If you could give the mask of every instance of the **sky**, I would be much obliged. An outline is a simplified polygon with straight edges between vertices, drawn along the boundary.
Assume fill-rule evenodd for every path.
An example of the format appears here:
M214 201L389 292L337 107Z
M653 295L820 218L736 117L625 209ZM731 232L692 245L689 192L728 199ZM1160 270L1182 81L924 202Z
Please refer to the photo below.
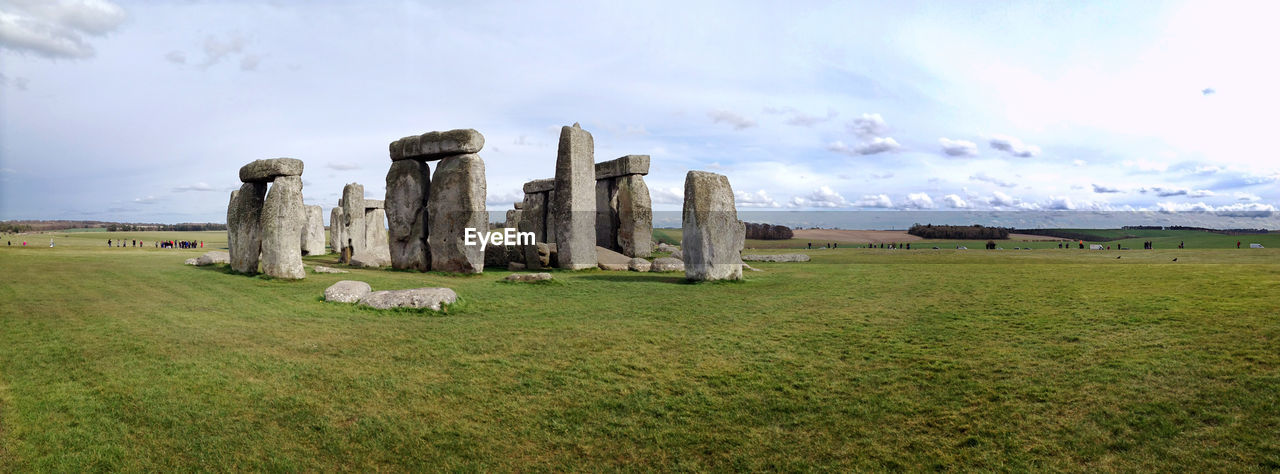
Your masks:
M740 210L1035 210L1217 212L1272 218L1280 203L1279 63L1272 58L1280 37L1280 2L665 2L341 2L0 0L0 219L75 219L132 222L224 222L229 192L239 187L238 168L256 158L293 157L305 161L303 200L329 208L337 204L344 183L362 183L369 198L383 198L389 143L405 135L470 127L483 133L489 209L509 209L527 180L552 177L560 127L577 122L593 134L597 162L635 153L652 156L648 182L655 210L679 210L687 171L708 170L729 176Z

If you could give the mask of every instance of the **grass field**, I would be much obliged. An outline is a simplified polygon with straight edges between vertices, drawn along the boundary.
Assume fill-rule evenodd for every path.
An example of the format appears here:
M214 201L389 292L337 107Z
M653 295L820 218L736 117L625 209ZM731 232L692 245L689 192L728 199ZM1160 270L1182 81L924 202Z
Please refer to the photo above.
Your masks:
M296 282L229 274L224 267L182 266L182 260L225 245L225 233L149 233L56 233L27 237L32 246L0 247L0 471L344 470L1013 470L1276 471L1280 463L1280 241L1261 250L1195 247L1173 251L1156 236L1158 250L1122 252L946 250L899 251L846 248L809 251L809 263L755 263L743 282L687 284L679 274L586 271L557 273L553 284L506 284L501 270L468 277L356 269L345 275L311 274ZM341 279L359 279L379 290L447 285L462 297L447 313L381 312L321 301L322 289ZM205 250L172 250L149 247L158 239L205 240ZM107 238L144 239L145 248L106 248ZM333 255L304 258L306 264L336 264Z

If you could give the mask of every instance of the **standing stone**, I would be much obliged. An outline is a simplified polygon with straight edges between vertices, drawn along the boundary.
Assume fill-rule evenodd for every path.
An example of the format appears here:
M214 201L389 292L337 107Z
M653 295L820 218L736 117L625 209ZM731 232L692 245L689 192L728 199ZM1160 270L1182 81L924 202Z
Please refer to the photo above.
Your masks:
M504 225L508 228L518 229L520 220L521 220L522 210L518 209L511 209L506 211L506 216Z
M546 242L548 236L546 227L547 209L547 193L543 192L526 193L518 227L519 232L532 232L535 236L535 242ZM524 248L525 262L528 268L535 269L542 268L538 263L536 246L527 244Z
M572 127L562 127L557 158L554 195L551 206L555 229L555 241L557 245L558 261L560 268L577 270L597 267L595 219L596 215L595 188L594 147L592 135L575 123Z
M595 218L596 246L611 250L619 250L617 229L619 225L618 218L618 190L613 179L602 179L596 181L596 214Z
M617 185L617 242L620 253L632 257L649 257L652 252L652 206L648 188L642 175L636 174L615 178Z
M322 255L326 253L325 246L325 237L322 208L319 204L310 206L305 206L305 219L303 228L300 239L302 255Z
M437 271L463 273L479 273L483 271L484 259L480 245L464 245L464 232L469 228L482 235L488 231L488 214L485 203L487 193L483 160L478 155L466 154L446 158L440 162L431 181L432 185L431 196L427 204L429 225L431 232L428 239L431 259L431 269Z
M342 244L345 240L342 234L343 211L340 204L331 210L331 215L329 229L330 247L335 252L341 254Z
M231 268L235 271L243 273L257 273L262 241L261 217L268 186L266 182L245 182L238 191L232 192L227 214L229 252L231 256Z
M343 210L342 234L343 240L340 252L340 261L348 262L365 248L365 231L364 220L365 216L364 189L362 185L355 183L351 183L344 186L343 194L341 202Z
M298 279L306 278L301 258L301 245L299 237L303 226L304 216L304 207L302 195L302 181L300 176L283 176L275 179L265 199L261 216L262 226L262 265L264 273L277 278Z
M682 254L686 278L692 280L737 280L742 278L741 252L745 236L745 225L737 219L734 196L727 177L713 173L701 171L688 171L685 183L683 213Z
M371 208L366 210L364 222L365 232L365 243L366 247L353 258L353 264L368 267L379 267L386 266L391 264L388 232L386 226L386 214L384 209L378 208Z
M396 269L430 270L429 236L427 206L430 194L430 167L424 162L413 160L400 160L392 163L386 178L386 192L385 205L389 228L389 249L391 264Z
M546 198L545 200L546 204L545 208L546 212L546 216L544 220L545 225L546 243L556 243L557 233L557 227L553 211L553 204L557 195L556 190L553 189L545 193Z

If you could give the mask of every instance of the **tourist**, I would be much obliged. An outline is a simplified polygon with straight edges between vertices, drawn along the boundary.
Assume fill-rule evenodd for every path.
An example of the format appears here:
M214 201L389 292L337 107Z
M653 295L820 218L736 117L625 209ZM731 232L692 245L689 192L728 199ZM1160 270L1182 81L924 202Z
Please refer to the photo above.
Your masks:
M107 243L108 243L108 247L112 247L113 246L112 242L113 241L109 239Z

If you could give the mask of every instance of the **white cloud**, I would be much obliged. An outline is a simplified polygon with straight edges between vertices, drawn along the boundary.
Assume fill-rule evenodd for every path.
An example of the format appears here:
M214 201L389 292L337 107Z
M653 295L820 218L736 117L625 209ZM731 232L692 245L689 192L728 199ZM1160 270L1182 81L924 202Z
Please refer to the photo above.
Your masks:
M214 187L204 182L199 182L194 184L175 187L173 190L175 192L198 191L218 191Z
M331 161L326 164L327 168L335 170L344 171L354 170L361 169L359 165L353 162L347 162L341 161L337 162Z
M848 127L851 132L860 137L866 139L886 136L888 131L887 124L879 113L863 113L861 116L854 119L849 123Z
M206 68L218 63L232 55L243 54L246 40L240 34L232 34L224 41L212 35L207 36L204 43L203 48L206 57L201 67ZM242 57L242 70L244 65ZM254 65L256 68L256 61Z
M1260 201L1261 197L1255 194L1244 192L1237 192L1232 195L1237 201L1252 202Z
M714 123L726 123L730 125L736 130L741 130L756 126L756 122L751 119L735 113L725 110L715 110L707 113Z
M909 193L906 200L902 205L902 208L907 209L931 209L936 207L932 199L925 193Z
M240 69L244 71L251 71L256 70L261 60L260 56L253 54L245 54L241 59L240 65Z
M973 142L964 140L952 140L944 137L939 140L943 153L949 156L977 156L978 152L977 144Z
M1018 200L1000 191L993 191L993 197L988 201L992 206L1003 207L1012 207L1018 205Z
M1119 189L1114 187L1109 187L1101 185L1096 184L1092 184L1092 188L1094 193L1119 193L1124 192Z
M885 194L877 194L875 195L865 195L854 204L855 207L866 208L892 208L893 204L889 196Z
M1140 193L1153 193L1160 197L1185 196L1193 198L1209 197L1217 194L1213 191L1204 189L1194 190L1184 188L1168 187L1160 187L1155 187L1145 188L1140 189Z
M959 196L955 194L949 194L944 196L943 200L945 204L948 208L961 209L965 209L970 207L969 203Z
M1157 212L1166 213L1193 212L1198 213L1215 213L1219 215L1230 217L1269 217L1277 211L1274 205L1258 203L1236 203L1220 206L1215 206L1201 202L1191 203L1159 202L1156 206Z
M84 59L95 56L96 50L83 36L102 36L113 31L123 23L127 16L123 8L107 0L56 0L32 2L5 2L5 8L0 13L0 47L22 52L30 52L49 58Z
M790 115L784 121L785 124L794 126L811 127L815 125L829 121L838 116L838 111L829 108L825 116L819 115L811 115L798 110L792 107L783 107L781 108L767 107L763 111L768 114L779 115Z
M183 51L174 50L167 53L164 57L167 61L177 64L185 64L187 60L186 54Z
M765 190L760 190L754 193L739 191L735 192L735 202L738 207L773 208L781 207L780 204L768 195Z
M1192 198L1196 198L1211 197L1216 195L1216 193L1210 190L1199 189L1201 190L1190 190L1187 195L1188 197Z
M683 192L680 188L672 187L667 188L655 187L650 186L650 195L653 203L664 204L683 204Z
M1072 161L1073 166L1078 167L1082 167L1087 165L1087 161L1086 163L1085 161L1078 159Z
M984 172L980 172L970 176L969 179L975 181L987 182L1002 187L1009 188L1016 187L1017 183L1012 182L989 176Z
M828 145L828 150L842 153L854 156L861 156L870 155L897 150L900 148L900 144L890 137L875 137L868 141L851 146L847 145L842 141L837 141Z
M145 204L149 205L154 204L159 200L154 196L150 195L143 198L135 198L132 202L139 204Z
M822 186L816 189L806 198L802 198L805 207L828 207L832 208L839 207L847 207L851 205L844 197L827 186ZM797 202L793 197L792 204Z
M517 189L502 193L488 193L486 196L486 204L498 206L504 208L511 208L515 202L523 201L524 197L523 189Z
M1039 147L1025 144L1018 139L1013 137L1002 135L993 135L989 142L990 146L994 149L1006 152L1017 157L1034 157L1040 153Z
M1069 197L1061 196L1051 196L1043 207L1050 210L1074 210L1076 207Z

